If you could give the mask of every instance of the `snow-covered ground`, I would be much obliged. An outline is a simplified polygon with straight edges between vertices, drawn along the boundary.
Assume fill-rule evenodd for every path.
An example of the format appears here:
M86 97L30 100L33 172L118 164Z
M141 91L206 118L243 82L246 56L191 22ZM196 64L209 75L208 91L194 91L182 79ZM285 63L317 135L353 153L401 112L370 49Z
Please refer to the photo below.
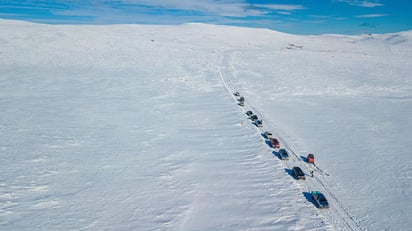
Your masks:
M108 26L44 25L0 19L0 155L2 162L0 169L0 230L336 230L409 230L412 225L412 172L411 147L412 127L412 84L411 80L412 32L382 35L344 36L340 35L298 36L267 30L196 24L168 26L116 25ZM272 131L292 157L288 161L280 160L261 134L265 130ZM325 193L331 205L327 210L318 210L308 194L312 190L319 190ZM291 175L292 166L299 166L308 174L311 169L315 169L314 178L307 176L305 181L296 181ZM243 113L250 109L263 118L264 128L256 128ZM309 151L315 154L317 168L308 165L303 159ZM244 107L238 106L233 91L238 91L247 99Z

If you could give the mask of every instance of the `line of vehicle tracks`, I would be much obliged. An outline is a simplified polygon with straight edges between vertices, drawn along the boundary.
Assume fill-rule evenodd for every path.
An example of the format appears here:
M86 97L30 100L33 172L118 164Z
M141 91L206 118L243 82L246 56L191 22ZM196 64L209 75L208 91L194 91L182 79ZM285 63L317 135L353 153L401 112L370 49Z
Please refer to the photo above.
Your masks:
M274 130L275 124L266 119L265 116L249 103L249 100L245 100L244 105L242 108L243 113L249 110L260 117L264 123L263 127L254 127L261 135L266 130L271 131L274 136L279 140L282 147L288 151L290 158L289 160L282 160L282 165L291 171L294 166L298 166L306 172L315 171L316 175L312 177L306 177L305 184L307 191L302 192L303 195L309 195L310 191L315 190L322 191L328 199L331 208L318 212L325 217L328 222L332 224L336 230L348 230L353 231L362 230L367 230L367 227L361 225L351 213L335 195L332 191L330 186L322 179L329 176L329 174L318 166L306 163L302 157L296 152L294 150L293 146L286 141L279 133ZM222 64L218 71L220 79L226 90L235 102L238 102L238 98L232 93L238 92L238 89L232 81L231 71L233 68L229 61L229 50L227 50L222 52ZM272 149L269 153L275 154Z

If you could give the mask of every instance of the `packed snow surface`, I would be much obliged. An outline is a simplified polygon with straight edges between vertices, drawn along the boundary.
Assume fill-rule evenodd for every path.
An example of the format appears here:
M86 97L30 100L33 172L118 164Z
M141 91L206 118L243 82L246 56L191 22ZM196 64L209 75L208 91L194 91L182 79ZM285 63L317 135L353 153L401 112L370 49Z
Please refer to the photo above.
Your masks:
M45 25L5 20L0 20L0 193L0 230L409 230L412 225L412 81L412 32L380 35L344 36L340 35L298 36L267 30L196 24L173 26L113 25L104 26L66 25ZM290 160L282 160L261 133L270 130L290 156ZM329 201L330 209L317 209L310 195L311 190L322 191ZM263 119L263 128L257 128L244 114L249 109ZM294 180L291 168L298 165L306 173L306 180ZM307 153L315 153L315 167L305 162ZM235 90L245 98L245 107L238 106Z

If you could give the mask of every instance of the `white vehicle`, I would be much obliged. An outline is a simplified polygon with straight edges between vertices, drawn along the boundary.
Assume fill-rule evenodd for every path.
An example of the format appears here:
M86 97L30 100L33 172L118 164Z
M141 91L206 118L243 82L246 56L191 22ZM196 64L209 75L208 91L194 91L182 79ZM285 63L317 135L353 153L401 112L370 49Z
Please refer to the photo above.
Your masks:
M273 135L271 132L267 131L265 131L264 135L266 139L270 139L274 136Z

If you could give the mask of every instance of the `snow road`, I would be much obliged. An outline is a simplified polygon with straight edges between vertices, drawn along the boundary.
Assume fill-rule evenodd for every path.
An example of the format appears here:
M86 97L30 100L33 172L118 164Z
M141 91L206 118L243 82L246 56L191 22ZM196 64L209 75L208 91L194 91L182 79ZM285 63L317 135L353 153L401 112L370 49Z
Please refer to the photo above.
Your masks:
M300 158L311 152L315 154L322 171L330 176L315 174L320 181L315 188L326 188L330 198L335 201L339 200L339 214L328 219L336 229L363 230L391 229L408 230L408 224L401 225L394 220L409 221L410 213L402 203L408 204L411 187L407 181L410 171L406 137L411 134L404 129L411 126L410 95L411 91L405 61L411 59L407 53L410 48L410 33L399 34L406 46L392 45L392 35L347 37L331 36L296 38L290 40L297 44L304 45L302 49L287 49L290 44L282 46L284 42L280 39L280 44L255 47L253 51L246 49L235 49L226 53L226 60L223 65L227 67L224 76L230 76L229 84L243 95L253 111L257 111L267 128L279 136L283 144ZM376 222L371 216L379 217L386 221ZM381 213L383 204L390 216ZM329 50L323 50L323 44L328 44ZM396 196L388 200L389 195Z
M275 137L279 139L282 148L286 149L289 154L290 158L289 160L281 160L278 156L276 148L268 155L278 157L287 174L288 174L293 178L292 168L296 166L300 167L304 172L307 177L305 181L296 183L296 187L302 190L302 194L307 200L312 202L314 206L316 206L311 197L310 192L313 191L322 191L328 199L331 208L318 212L325 217L330 224L337 229L339 226L339 230L366 230L366 227L362 226L344 205L339 200L334 194L332 188L321 180L326 176L330 176L316 165L309 164L305 162L305 158L294 151L290 144L279 134L276 131L270 124L266 124L266 122L271 120L266 120L265 116L261 113L246 100L242 111L244 115L247 111L251 111L264 121L263 127L256 127L257 132L263 136L265 131L271 131ZM230 58L231 52L227 50L223 52L222 58L223 56L222 66L219 70L219 75L223 84L227 90L229 95L231 95L235 103L238 103L238 97L234 96L233 92L239 92L239 88L233 84L233 76L230 70ZM316 175L311 178L309 172L314 171ZM269 141L265 139L265 143L269 145Z

